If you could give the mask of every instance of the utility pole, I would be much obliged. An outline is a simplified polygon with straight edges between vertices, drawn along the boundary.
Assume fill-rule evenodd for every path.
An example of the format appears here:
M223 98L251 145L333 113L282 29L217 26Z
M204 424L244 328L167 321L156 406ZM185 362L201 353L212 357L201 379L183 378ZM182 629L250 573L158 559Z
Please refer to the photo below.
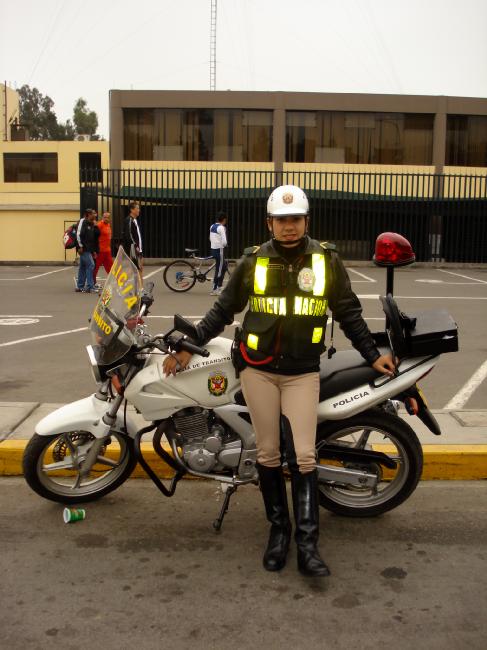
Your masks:
M217 0L211 0L210 29L210 90L215 92L216 88L216 40L217 18Z
M5 130L4 135L4 141L8 141L8 127L7 106L7 82L5 79L4 86L4 103L3 101L4 107L3 105L4 111L4 125Z

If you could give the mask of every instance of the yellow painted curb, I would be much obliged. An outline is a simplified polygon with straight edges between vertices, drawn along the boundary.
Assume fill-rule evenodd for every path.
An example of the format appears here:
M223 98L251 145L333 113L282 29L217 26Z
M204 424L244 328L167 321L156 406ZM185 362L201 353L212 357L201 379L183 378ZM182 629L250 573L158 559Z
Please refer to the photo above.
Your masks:
M423 480L470 480L487 479L487 445L424 445L423 449L424 457ZM22 475L22 456L28 440L7 440L0 443L0 476L17 476ZM142 450L147 461L160 478L170 478L175 472L156 455L150 442L142 443ZM147 476L141 466L137 465L131 476L133 478L146 478ZM116 450L107 449L107 457L116 457ZM373 445L378 451L379 446ZM169 447L163 447L169 452Z

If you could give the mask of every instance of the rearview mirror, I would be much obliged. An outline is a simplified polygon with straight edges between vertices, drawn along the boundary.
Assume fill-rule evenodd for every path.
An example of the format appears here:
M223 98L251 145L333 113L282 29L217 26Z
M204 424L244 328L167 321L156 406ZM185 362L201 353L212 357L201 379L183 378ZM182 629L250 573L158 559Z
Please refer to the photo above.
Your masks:
M192 339L197 341L198 337L197 331L193 323L187 320L180 315L175 313L174 320L174 329L181 333L186 335Z

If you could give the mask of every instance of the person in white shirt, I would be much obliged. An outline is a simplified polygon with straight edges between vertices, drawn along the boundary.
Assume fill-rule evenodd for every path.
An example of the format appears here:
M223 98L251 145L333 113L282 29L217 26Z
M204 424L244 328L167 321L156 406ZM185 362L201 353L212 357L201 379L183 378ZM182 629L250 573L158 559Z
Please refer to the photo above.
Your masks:
M127 254L138 268L141 278L143 277L143 261L142 238L141 232L139 227L138 220L140 213L140 206L138 202L133 201L129 203L129 214L125 220L122 241L123 248Z
M226 229L227 217L226 212L220 211L217 213L216 222L210 228L209 239L210 237L211 254L215 261L215 273L213 283L213 288L209 295L219 295L222 290L223 279L227 268L227 264L224 253L224 250L227 245Z

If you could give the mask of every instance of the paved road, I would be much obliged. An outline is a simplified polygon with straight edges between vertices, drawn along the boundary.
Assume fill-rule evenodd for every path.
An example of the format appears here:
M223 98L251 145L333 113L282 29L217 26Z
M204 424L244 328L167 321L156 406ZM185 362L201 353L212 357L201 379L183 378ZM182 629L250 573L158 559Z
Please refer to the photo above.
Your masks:
M206 648L214 650L276 648L319 648L375 650L389 645L397 650L424 648L431 650L485 650L487 637L487 483L433 482L422 484L406 504L382 518L364 521L339 518L323 511L321 548L334 574L327 580L305 580L296 571L293 545L289 565L278 575L265 572L260 565L266 529L258 490L253 486L238 491L219 537L210 528L221 498L216 484L182 481L173 500L165 500L148 481L131 481L98 503L87 504L87 520L66 526L62 520L62 506L45 501L29 491L21 479L2 478L0 482L0 573L3 581L0 596L0 623L2 646L11 650L83 650L89 647L111 649L138 647L144 650Z
M74 267L0 267L0 289L2 297L0 312L0 401L28 401L61 403L83 397L94 388L84 346L90 342L85 329L97 296L74 293ZM445 307L459 323L461 353L444 355L437 369L421 382L432 408L443 408L462 388L481 365L487 363L487 346L485 336L487 329L487 269L458 269L407 268L396 271L395 294L401 309L411 314L419 310ZM150 322L152 331L163 331L167 329L175 312L194 317L202 316L214 301L209 295L210 284L198 285L187 294L174 294L163 285L160 267L147 267L146 275L155 273L151 278L156 284L153 316ZM365 315L372 330L381 328L384 324L377 295L385 293L385 271L374 267L352 268L350 272L354 289L361 297ZM471 409L484 409L487 403L487 381L482 381L462 406ZM336 348L349 347L339 332L336 337ZM11 320L12 316L28 317L25 324ZM227 328L226 335L232 337L233 328ZM12 345L4 345L24 339L30 340ZM16 326L1 323L17 322ZM60 332L70 332L57 336L52 335Z

